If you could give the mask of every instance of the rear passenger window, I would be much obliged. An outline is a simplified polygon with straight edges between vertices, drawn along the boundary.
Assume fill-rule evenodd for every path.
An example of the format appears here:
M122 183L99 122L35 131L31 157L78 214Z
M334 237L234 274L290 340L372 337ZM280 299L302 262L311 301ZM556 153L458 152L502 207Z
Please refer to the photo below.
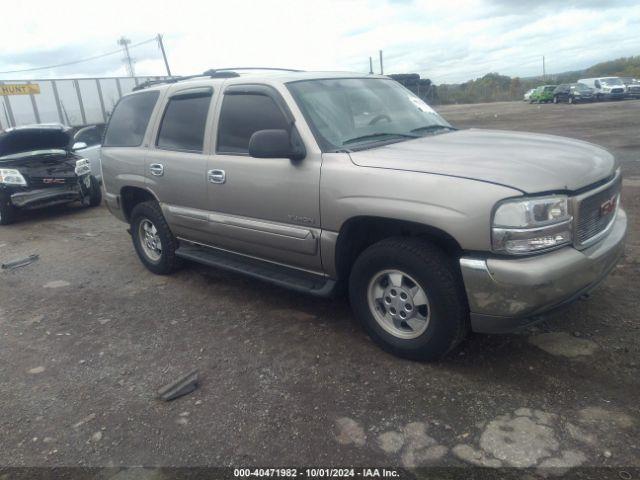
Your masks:
M124 97L117 104L111 116L105 136L103 147L133 147L141 145L150 117L159 95L158 91L149 91L151 92L138 93Z
M158 134L157 146L164 149L197 152L203 152L203 143L207 116L211 99L211 92L190 94L186 93L170 98L166 108Z
M288 123L283 113L271 97L265 95L241 93L243 94L228 94L224 96L219 123L217 147L217 153L248 153L249 140L256 131L267 129L288 129Z

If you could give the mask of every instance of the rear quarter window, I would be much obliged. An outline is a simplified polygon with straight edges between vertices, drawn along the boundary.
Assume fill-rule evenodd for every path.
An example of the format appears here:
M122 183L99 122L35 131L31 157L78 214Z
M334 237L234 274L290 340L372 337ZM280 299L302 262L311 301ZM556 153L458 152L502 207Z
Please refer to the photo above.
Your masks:
M103 147L133 147L141 145L153 110L159 96L159 92L155 91L138 93L124 97L118 102L111 116L105 135Z

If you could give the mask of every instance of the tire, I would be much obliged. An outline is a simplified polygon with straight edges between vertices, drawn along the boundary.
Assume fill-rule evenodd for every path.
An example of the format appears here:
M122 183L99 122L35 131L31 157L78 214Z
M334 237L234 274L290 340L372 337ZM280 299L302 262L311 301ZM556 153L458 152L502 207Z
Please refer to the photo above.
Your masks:
M91 184L89 198L89 207L96 207L101 205L102 201L102 192L101 187L97 179L93 175L89 178L91 178Z
M0 197L0 225L8 225L14 223L16 218L16 210L14 206L10 203L8 199L4 199Z
M161 275L169 274L176 270L183 264L175 254L178 244L167 223L157 202L149 201L136 205L131 214L131 234L134 247L141 261L151 272ZM150 238L144 235L148 231Z
M381 241L367 248L357 259L351 271L349 282L349 298L355 314L373 340L385 350L400 357L418 360L435 360L449 352L462 341L469 329L469 312L462 281L454 263L441 249L426 241L408 238L393 238ZM423 296L415 294L416 286L422 289ZM412 320L412 326L402 320ZM395 320L390 317L395 313Z

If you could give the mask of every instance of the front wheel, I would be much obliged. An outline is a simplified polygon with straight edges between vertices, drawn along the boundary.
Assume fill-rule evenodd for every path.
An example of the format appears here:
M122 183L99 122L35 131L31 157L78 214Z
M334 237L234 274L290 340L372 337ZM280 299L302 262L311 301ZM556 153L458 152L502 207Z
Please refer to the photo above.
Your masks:
M140 259L147 268L154 273L162 275L171 273L181 266L181 261L175 254L178 243L171 231L163 215L159 205L154 201L140 203L135 206L131 214L131 232L133 244Z
M465 336L469 327L469 316L466 298L460 277L453 262L441 249L430 243L418 239L397 238L380 241L367 249L355 261L350 277L349 292L352 308L367 332L383 349L401 357L420 360L433 360L441 357L455 347Z
M16 210L10 202L11 201L0 198L0 225L8 225L14 222L16 217Z

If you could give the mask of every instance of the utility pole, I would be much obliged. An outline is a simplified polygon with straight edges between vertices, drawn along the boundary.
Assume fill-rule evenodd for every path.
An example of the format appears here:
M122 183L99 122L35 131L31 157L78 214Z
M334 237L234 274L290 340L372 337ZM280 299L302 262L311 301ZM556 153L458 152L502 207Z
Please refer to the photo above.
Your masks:
M117 43L123 47L125 56L123 59L123 62L126 62L127 70L129 76L133 77L135 76L135 72L132 58L131 58L128 46L132 41L123 36L119 39Z
M546 78L545 58L545 57L543 54L542 59L542 80L544 81Z
M381 50L379 50L380 71L380 74L383 75L384 75L383 61L383 51Z
M369 58L370 69L369 73L371 76L374 72L373 71L373 63L371 55Z
M159 45L164 61L168 77L169 76L170 78L172 76L169 65L164 46L163 41L162 35L158 33L157 37Z

